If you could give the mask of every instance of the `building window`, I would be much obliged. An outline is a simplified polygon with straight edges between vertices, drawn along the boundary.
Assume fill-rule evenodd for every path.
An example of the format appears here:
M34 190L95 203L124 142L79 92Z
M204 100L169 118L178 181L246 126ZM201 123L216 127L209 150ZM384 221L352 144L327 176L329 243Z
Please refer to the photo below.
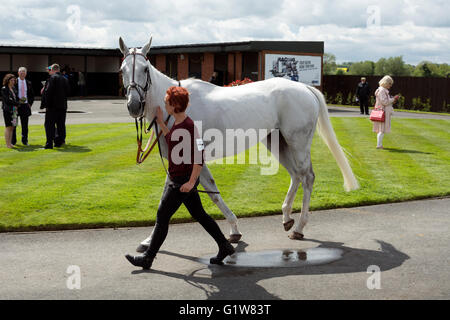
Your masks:
M173 79L177 79L178 73L178 56L175 54L168 54L166 57L166 75Z
M230 82L232 82L232 80L228 79L228 54L224 53L216 53L214 57L214 71L218 73L218 81L221 86Z
M189 54L189 77L195 77L193 78L201 79L202 68L202 64L203 54L201 53L191 53L193 54Z
M249 78L253 81L258 81L258 52L244 52L242 55L243 65L242 74L243 78Z

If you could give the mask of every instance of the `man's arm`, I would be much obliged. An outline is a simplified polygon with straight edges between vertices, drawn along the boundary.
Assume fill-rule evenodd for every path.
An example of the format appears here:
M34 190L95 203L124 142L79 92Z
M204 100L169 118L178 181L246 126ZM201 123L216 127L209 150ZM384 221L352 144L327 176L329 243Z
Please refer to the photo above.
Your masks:
M68 80L66 79L68 78L64 78L64 84L66 93L66 97L68 97L70 94L71 89L70 88L70 84Z
M32 87L32 83L29 81L27 81L27 96L28 102L30 106L31 107L34 102L34 96L35 98L34 92Z
M44 94L46 95L47 101L47 102L49 101L48 97L51 97L53 95L54 91L55 84L55 80L53 76L52 76L47 80L45 89L44 90Z

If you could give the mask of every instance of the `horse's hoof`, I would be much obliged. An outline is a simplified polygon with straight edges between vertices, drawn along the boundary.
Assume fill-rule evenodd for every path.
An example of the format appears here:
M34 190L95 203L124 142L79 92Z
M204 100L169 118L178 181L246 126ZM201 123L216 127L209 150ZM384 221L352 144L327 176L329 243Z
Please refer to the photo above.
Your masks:
M304 237L304 235L300 233L294 231L293 233L289 235L289 238L293 240L302 240Z
M136 251L137 252L142 253L146 252L149 247L150 246L140 244L137 248Z
M231 243L238 243L240 240L242 236L241 234L234 234L230 235L230 236L228 240Z
M293 219L289 221L284 223L283 224L285 231L289 231L292 227L294 224L295 220Z

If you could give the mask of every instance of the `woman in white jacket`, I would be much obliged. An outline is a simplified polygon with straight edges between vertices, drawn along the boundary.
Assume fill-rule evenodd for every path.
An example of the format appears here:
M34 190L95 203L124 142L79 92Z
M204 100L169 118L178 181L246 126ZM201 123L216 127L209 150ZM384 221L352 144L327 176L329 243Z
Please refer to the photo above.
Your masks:
M383 122L373 121L373 132L377 132L377 149L383 149L382 141L385 133L389 133L391 126L391 117L394 113L393 104L399 99L399 94L392 98L389 94L389 90L392 86L394 81L390 76L384 76L379 82L380 87L375 91L376 100L375 109L380 109L384 110L385 114L385 121Z

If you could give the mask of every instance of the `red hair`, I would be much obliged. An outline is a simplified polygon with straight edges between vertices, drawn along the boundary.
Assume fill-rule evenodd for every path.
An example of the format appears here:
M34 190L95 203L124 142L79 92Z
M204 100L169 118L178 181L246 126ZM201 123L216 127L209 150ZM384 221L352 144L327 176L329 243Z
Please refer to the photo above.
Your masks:
M189 92L185 89L186 88L173 86L168 88L166 92L168 96L168 100L169 104L175 108L175 113L185 112L189 102Z

